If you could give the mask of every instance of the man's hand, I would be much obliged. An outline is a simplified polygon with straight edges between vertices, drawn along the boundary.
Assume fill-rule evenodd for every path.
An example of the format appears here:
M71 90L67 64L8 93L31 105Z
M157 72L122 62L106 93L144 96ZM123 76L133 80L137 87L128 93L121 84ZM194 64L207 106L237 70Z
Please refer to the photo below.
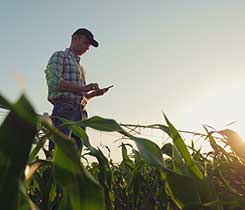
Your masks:
M113 85L110 86L102 89L99 88L93 91L92 91L89 93L83 96L87 97L85 98L88 100L94 97L104 95L109 89L113 87Z
M82 87L83 90L81 90L87 92L99 89L99 87L98 83L91 83L87 85Z
M63 79L60 82L59 86L59 90L61 91L65 91L72 92L77 94L81 94L81 92L85 92L85 93L95 90L99 89L99 87L98 83L91 83L85 86L79 86L75 85L70 82L68 82Z
M109 90L107 89L98 89L92 92L94 96L100 96L107 92Z

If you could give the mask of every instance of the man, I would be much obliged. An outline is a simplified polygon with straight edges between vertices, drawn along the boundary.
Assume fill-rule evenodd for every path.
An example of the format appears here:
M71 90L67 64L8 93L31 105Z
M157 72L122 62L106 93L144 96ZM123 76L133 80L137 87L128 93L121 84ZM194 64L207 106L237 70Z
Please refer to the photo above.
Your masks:
M84 54L91 46L98 47L98 42L94 39L94 35L88 30L84 28L80 28L73 33L72 36L70 47L63 51L58 51L53 54L50 59L48 63L47 67L45 71L48 88L48 100L54 105L52 113L52 119L54 126L59 128L63 133L74 138L76 142L78 149L81 149L82 145L80 138L71 133L71 132L67 126L59 127L62 123L62 122L58 117L64 118L73 121L83 120L87 118L87 113L84 108L88 100L94 97L102 95L107 92L109 88L100 89L98 84L94 83L86 84L85 76L85 72L83 68L79 63L80 59L80 56ZM49 150L54 149L54 143L50 141L49 144Z

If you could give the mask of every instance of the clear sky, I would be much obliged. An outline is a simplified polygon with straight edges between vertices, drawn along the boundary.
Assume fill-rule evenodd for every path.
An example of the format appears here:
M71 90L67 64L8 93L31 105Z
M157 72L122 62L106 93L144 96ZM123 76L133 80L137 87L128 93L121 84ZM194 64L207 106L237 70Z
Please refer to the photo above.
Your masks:
M100 47L89 50L82 58L81 63L87 71L87 82L98 82L101 86L114 85L113 89L106 95L90 102L88 107L90 116L97 115L115 119L120 122L141 124L164 123L162 112L166 114L177 128L191 130L202 129L200 124L209 124L219 129L231 122L238 120L240 132L245 129L245 58L245 1L241 0L182 0L126 0L122 1L112 0L103 1L99 0L82 1L44 0L40 1L22 0L9 0L1 4L0 11L0 44L1 48L0 55L0 92L14 102L24 90L39 113L51 112L52 107L47 101L47 89L44 70L49 58L54 51L64 49L69 46L71 35L78 27L87 27L95 34L95 38L99 41Z

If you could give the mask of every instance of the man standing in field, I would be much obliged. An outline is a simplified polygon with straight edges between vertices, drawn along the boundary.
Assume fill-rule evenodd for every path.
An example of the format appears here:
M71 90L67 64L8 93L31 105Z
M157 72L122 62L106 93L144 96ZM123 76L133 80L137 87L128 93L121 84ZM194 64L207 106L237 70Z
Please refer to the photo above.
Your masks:
M70 47L62 51L58 51L54 53L51 57L45 70L46 75L46 79L48 87L48 100L53 104L52 119L54 126L59 128L63 133L74 138L76 142L78 149L81 149L82 145L80 138L73 134L71 132L67 126L59 127L62 123L62 121L56 117L64 118L71 121L75 121L87 119L87 113L85 109L85 106L88 100L96 96L100 96L107 92L109 88L100 89L98 84L94 83L86 84L85 76L85 72L82 66L79 64L80 58L91 46L98 47L98 42L94 39L94 35L88 30L84 28L80 28L73 33L72 36ZM54 143L50 141L49 144L49 150L54 149Z

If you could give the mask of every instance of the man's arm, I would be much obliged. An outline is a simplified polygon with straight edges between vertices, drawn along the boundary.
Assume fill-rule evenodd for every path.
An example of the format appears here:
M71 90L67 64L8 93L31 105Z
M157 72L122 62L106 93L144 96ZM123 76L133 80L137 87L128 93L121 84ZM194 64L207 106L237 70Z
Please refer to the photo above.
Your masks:
M66 81L63 79L61 80L60 80L58 89L61 91L73 92L74 93L78 94L85 93L85 96L87 92L98 89L99 88L97 83L91 83L85 86L79 86L72 84L71 83Z
M54 91L55 89L61 91L65 91L72 92L76 94L80 94L83 92L87 93L88 92L99 88L97 83L92 83L88 85L81 87L83 86L77 86L68 82L64 80L62 76L63 70L63 65L64 57L65 55L63 51L57 51L59 52L55 52L51 57L48 63L46 70L45 70L48 86L51 91Z
M64 57L64 52L62 51L58 51L54 53L49 60L48 64L45 70L47 84L48 86L50 96L53 97L53 95L57 90L57 88L62 77L63 66L62 65Z
M94 97L104 95L109 89L110 88L106 88L100 89L99 88L89 93L82 95L88 100Z

